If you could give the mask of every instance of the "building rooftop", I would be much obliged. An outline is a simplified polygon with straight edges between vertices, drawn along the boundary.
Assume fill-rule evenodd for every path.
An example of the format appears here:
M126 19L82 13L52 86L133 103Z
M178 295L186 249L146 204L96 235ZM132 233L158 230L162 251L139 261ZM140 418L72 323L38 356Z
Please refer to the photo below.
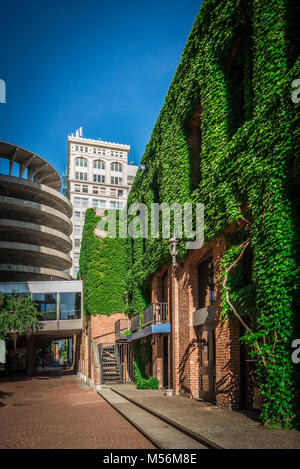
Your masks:
M130 150L130 145L126 144L123 144L115 142L110 142L99 139L92 139L81 136L77 136L73 134L69 135L68 136L68 140L74 142L74 143L78 142L89 144L107 146L114 147L118 147L123 149Z
M20 165L19 176L21 178L27 169L27 179L43 184L59 191L61 186L61 179L56 169L43 158L36 154L17 145L6 142L0 141L0 158L4 158L10 160L10 177L12 174L12 170L14 163L18 163Z

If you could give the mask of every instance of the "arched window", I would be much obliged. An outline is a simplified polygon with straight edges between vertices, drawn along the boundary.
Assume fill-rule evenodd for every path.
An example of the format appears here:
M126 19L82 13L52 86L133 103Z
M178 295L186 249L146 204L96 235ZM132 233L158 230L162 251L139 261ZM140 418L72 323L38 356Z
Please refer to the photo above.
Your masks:
M75 161L75 165L78 166L87 168L87 159L83 158L76 158Z
M105 169L105 162L101 160L97 160L93 162L93 165L94 169L98 169L103 170Z
M122 165L118 163L111 163L111 171L122 172Z

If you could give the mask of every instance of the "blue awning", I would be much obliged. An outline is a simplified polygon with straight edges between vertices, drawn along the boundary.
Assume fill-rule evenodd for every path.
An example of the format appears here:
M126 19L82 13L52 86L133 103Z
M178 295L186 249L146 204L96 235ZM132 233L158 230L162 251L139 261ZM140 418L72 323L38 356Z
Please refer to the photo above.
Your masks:
M161 324L153 324L141 330L132 333L131 335L127 336L127 341L131 341L138 340L144 337L154 334L170 333L171 331L171 324L168 322Z

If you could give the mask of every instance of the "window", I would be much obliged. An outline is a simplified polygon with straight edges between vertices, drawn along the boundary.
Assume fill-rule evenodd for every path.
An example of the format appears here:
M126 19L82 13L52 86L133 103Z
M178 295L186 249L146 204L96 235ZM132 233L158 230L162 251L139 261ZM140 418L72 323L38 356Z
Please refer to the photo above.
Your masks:
M95 195L99 193L99 191L98 187L93 187L93 194L95 194Z
M95 161L94 161L93 165L94 169L98 169L103 170L105 169L105 162L101 160L97 160Z
M80 151L83 151L83 146L80 146Z
M81 232L81 226L79 225L74 225L74 234L80 234Z
M60 307L59 316L60 320L79 319L81 318L81 293L71 292L66 293L60 293ZM78 270L76 274L77 276Z
M81 215L81 212L75 211L74 214L74 218L76 219L80 219Z
M117 205L118 209L122 209L123 207L123 203L122 202L118 202Z
M98 206L98 200L93 199L93 208L97 208Z
M93 148L93 153L96 154L97 150L96 148Z
M100 200L100 208L106 208L106 202L104 200Z
M117 192L119 198L123 197L123 190L118 190L118 194Z
M88 193L88 186L82 186L82 192L84 193Z
M100 187L100 194L106 194L106 188L104 187Z
M79 172L75 172L75 178L81 180L87 181L87 173Z
M227 114L227 120L226 125L229 139L234 135L234 134L246 121L252 117L253 103L253 87L252 83L253 69L253 33L251 21L247 19L246 21L242 21L235 27L235 34L231 41L230 46L227 51L227 54L224 54L221 66L223 70L225 81L225 90ZM287 47L286 37L285 36L284 41ZM276 25L280 28L279 24Z
M74 242L74 247L78 248L79 246L80 248L80 239L75 239Z
M85 167L87 168L87 160L84 158L76 158L75 160L75 164L76 166Z
M120 172L122 172L122 165L118 163L111 163L111 171Z
M76 152L77 151L79 151L79 146L77 144L75 147Z
M110 204L110 208L112 209L116 209L116 202L111 201Z
M209 260L208 267L208 279L209 297L209 304L210 304L214 303L215 299L214 277L214 264L212 256Z
M192 186L194 190L199 184L200 180L200 158L202 138L201 129L201 120L202 108L200 101L193 111L187 126L187 143L189 147L191 154L191 172Z
M88 147L85 147L85 152L88 152Z
M111 179L111 184L116 184L114 185L122 184L122 178L118 177L116 177L112 176Z
M52 320L56 320L57 295L56 293L33 293L32 295L32 299L33 299L37 307L39 312L42 313L42 318L39 320L47 321Z
M110 191L110 195L112 196L116 196L116 189L111 188Z
M74 267L74 275L76 278L79 271L79 267L77 266L78 267Z
M74 206L76 207L80 207L87 208L88 206L88 200L90 199L84 198L75 198L74 201Z
M199 305L199 309L210 305L215 301L214 274L214 268L213 257L211 256L201 261L198 267L198 281Z
M101 183L105 183L105 176L103 175L98 175L94 174L93 177L93 181L96 182Z
M81 190L80 185L75 185L75 192L80 192Z

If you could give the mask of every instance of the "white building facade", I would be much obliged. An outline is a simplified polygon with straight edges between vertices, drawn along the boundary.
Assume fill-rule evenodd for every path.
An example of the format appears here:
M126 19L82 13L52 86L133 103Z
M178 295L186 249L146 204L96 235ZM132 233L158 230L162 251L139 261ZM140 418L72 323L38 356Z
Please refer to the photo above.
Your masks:
M128 145L85 138L81 136L81 129L74 135L68 136L68 166L67 171L68 189L68 193L73 209L73 218L72 216L73 230L72 237L73 247L71 253L73 264L69 272L73 278L76 278L79 268L79 259L81 240L85 216L85 212L88 208L103 209L121 209L125 207L129 192L138 168L139 167L128 163L128 154L130 150L130 146Z

